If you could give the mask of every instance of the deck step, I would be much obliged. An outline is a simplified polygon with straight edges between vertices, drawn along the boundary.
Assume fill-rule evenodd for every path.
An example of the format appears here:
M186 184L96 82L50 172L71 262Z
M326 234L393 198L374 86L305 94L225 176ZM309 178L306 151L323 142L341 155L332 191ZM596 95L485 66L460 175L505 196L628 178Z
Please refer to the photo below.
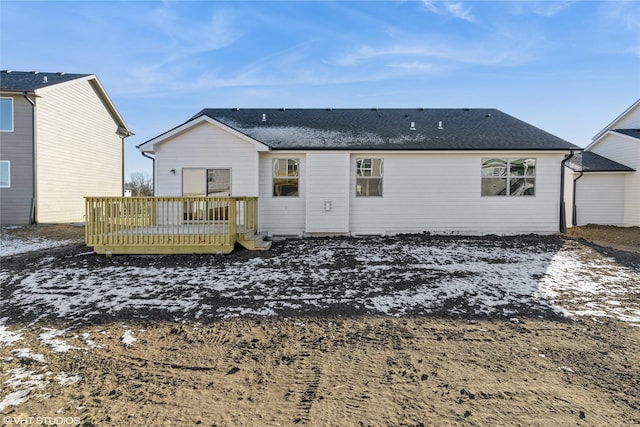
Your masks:
M272 242L263 240L264 236L261 234L257 234L253 232L243 232L238 234L238 238L237 242L244 247L249 250L267 250L271 248Z

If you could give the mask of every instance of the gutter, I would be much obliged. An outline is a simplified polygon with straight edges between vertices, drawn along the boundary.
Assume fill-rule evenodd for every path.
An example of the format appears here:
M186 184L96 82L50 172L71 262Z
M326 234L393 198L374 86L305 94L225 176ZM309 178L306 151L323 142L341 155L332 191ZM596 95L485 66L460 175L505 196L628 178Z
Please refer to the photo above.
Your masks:
M572 219L572 225L575 226L577 225L577 217L576 196L576 184L579 179L584 175L584 171L580 171L580 173L578 177L573 179L573 199L572 204L573 202Z
M36 122L35 118L36 110L35 101L32 100L27 96L28 92L26 91L21 94L31 105L32 109L32 191L31 206L29 216L29 224L36 224L36 208L37 194L36 196L37 188L36 181L37 177L36 164Z
M569 155L564 158L561 163L561 177L560 188L560 208L559 229L560 233L566 233L567 229L566 222L566 209L564 199L564 185L565 165L567 161L571 159L574 155L574 151L572 149Z

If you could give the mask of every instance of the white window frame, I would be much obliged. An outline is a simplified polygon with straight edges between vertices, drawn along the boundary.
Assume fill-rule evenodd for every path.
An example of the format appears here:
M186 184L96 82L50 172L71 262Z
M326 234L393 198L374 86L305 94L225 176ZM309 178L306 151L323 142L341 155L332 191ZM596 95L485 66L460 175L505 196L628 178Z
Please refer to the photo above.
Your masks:
M11 162L9 161L2 160L1 162L0 160L0 164L7 164L7 168L8 180L6 185L3 185L0 181L0 188L11 188Z
M383 174L384 166L384 158L369 157L367 158L356 158L355 165L355 181L356 185L355 192L356 197L383 197L384 173ZM379 181L378 187L379 193L375 195L365 194L360 194L358 190L361 181L365 181L368 180L374 180ZM379 161L378 171L379 175L374 175L374 162ZM364 167L362 164L367 161L371 163L371 167ZM370 172L367 176L366 172Z
M11 109L10 107L11 113L11 125L10 129L2 129L0 126L0 132L14 132L15 124L14 125L15 112L14 105L15 107L14 99L10 97L0 97L0 100L9 100L11 104Z
M272 197L276 198L285 197L285 198L292 197L300 197L300 158L272 158ZM297 186L297 191L293 194L277 194L276 187L276 180L279 180L287 182L295 182ZM286 162L287 170L287 175L277 175L277 172L280 168L275 167L282 161Z
M537 183L537 158L533 157L503 158L497 157L490 158L481 158L481 197L535 197L537 193L536 191ZM483 181L486 179L495 179L497 178L506 180L505 194L483 194ZM511 194L511 178L516 179L533 180L533 194ZM483 176L483 171L485 162L494 159L500 160L506 163L506 175L502 176L495 173L495 168L491 175ZM532 160L534 165L533 175L522 175L524 176L513 175L511 166L513 162L523 160L525 161Z

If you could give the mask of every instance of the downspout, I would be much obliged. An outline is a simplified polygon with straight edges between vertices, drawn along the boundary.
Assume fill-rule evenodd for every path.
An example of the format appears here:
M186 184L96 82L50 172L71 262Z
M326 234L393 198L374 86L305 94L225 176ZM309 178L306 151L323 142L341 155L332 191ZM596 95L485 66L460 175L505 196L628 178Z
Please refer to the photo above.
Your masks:
M125 136L120 135L121 141L121 194L120 196L124 197L125 185Z
M29 224L36 224L36 203L37 199L36 194L37 188L36 181L37 177L36 168L36 126L35 115L36 111L35 102L28 97L26 90L22 95L31 105L32 109L32 192L31 205L29 217Z
M564 199L564 185L565 165L567 161L571 159L574 155L574 151L571 150L569 155L565 157L561 163L561 171L560 194L560 219L559 223L560 227L560 233L566 233L567 229L566 224L566 211Z
M575 226L577 225L577 216L576 195L576 188L577 188L576 184L579 179L584 175L584 171L580 171L580 173L578 177L573 179L573 197L572 204L573 202L572 217L572 225Z
M125 138L134 135L134 134L125 128L119 127L117 131L117 135L121 138L121 196L124 196L125 186Z
M152 160L152 167L153 187L153 194L155 197L156 192L155 179L155 158L141 151L142 156Z

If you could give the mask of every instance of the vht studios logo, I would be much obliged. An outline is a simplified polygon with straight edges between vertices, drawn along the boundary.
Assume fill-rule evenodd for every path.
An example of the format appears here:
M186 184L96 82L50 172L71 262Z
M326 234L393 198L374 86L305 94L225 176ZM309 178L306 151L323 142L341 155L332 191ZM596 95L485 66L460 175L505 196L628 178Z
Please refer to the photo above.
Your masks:
M11 425L23 425L27 426L32 425L56 426L73 425L80 425L80 417L70 417L54 416L56 417L39 416L17 417L6 416L3 417L4 425L10 426Z

